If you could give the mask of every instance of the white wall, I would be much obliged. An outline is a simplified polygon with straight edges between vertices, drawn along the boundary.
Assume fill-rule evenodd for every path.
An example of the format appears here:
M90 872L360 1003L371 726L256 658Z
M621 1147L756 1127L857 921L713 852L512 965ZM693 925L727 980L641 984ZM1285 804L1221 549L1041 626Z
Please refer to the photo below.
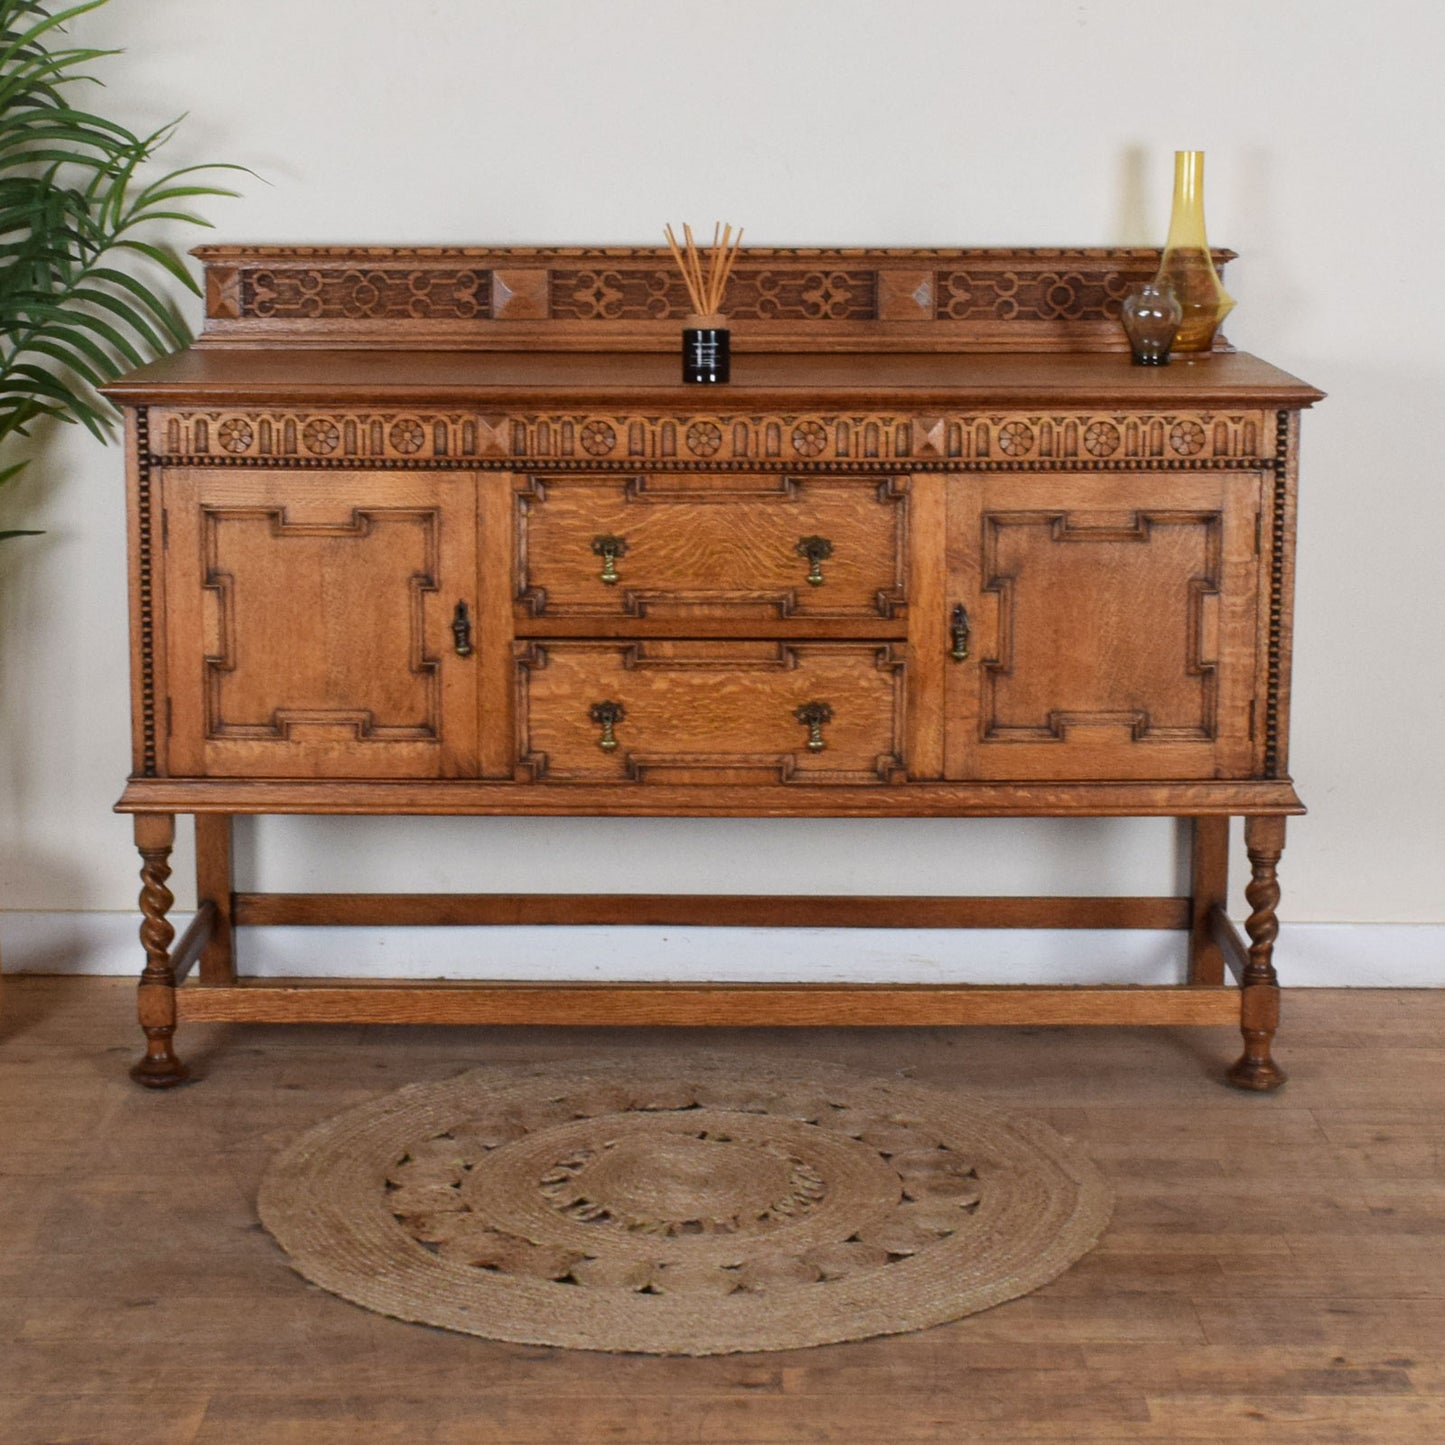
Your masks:
M1205 148L1210 238L1238 250L1230 337L1332 393L1305 421L1293 770L1312 815L1294 826L1283 870L1286 919L1445 923L1445 666L1443 659L1445 496L1425 427L1445 390L1438 228L1445 11L1438 4L1223 0L1204 7L1042 0L605 0L117 0L75 26L77 41L125 47L93 100L138 128L190 112L167 157L172 164L223 158L254 168L241 199L209 204L218 240L286 242L653 242L663 220L731 218L758 244L1156 244L1164 235L1174 148ZM260 886L643 888L1168 891L1177 866L1170 825L1155 822L779 824L771 822L268 822L243 840ZM128 767L121 457L66 432L0 514L49 529L46 538L0 548L0 908L124 910L136 893L128 822L109 813Z

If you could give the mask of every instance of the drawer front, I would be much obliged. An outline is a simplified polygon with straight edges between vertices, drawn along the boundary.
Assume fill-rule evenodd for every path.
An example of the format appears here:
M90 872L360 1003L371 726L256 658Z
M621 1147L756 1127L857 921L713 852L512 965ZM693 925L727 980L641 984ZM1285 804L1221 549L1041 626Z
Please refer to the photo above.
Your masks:
M903 648L891 644L676 641L646 641L633 643L572 642L518 645L518 777L519 781L741 784L806 782L859 784L903 780Z
M555 477L522 479L516 510L518 573L516 607L520 626L533 617L595 619L630 617L703 619L872 618L900 616L905 599L906 483L898 478L682 474L644 477Z

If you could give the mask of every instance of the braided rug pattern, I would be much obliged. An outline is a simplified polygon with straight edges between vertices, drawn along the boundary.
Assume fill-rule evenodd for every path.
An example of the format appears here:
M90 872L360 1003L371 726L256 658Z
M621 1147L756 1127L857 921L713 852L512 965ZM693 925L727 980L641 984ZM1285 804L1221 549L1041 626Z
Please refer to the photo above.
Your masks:
M664 1059L484 1067L444 1083L409 1086L321 1123L272 1164L260 1191L260 1216L300 1274L333 1293L393 1317L507 1341L588 1349L690 1355L790 1349L925 1328L1012 1299L1051 1281L1098 1241L1113 1204L1100 1172L1071 1144L1041 1122L1009 1117L935 1088L819 1063L763 1063L679 1052Z

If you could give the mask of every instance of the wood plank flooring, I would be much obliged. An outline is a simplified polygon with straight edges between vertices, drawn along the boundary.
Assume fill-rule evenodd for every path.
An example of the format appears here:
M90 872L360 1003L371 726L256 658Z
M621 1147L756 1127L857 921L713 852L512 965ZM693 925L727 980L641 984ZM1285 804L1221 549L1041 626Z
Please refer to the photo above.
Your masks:
M177 1042L203 1082L164 1096L140 1092L124 1075L138 1049L131 984L119 979L6 979L0 1009L0 1438L7 1445L333 1445L595 1445L912 1444L916 1442L1265 1442L1282 1445L1445 1440L1445 992L1322 991L1288 994L1278 1054L1292 1081L1277 1096L1243 1096L1217 1082L1239 1041L1232 1029L746 1030L685 1034L702 1046L841 1061L874 1072L898 1071L1041 1117L1080 1140L1114 1180L1119 1206L1102 1246L1045 1290L977 1316L917 1334L788 1353L693 1360L604 1355L499 1344L386 1320L315 1289L293 1274L254 1216L255 1187L272 1154L312 1122L406 1081L443 1079L487 1058L561 1059L577 1051L642 1054L677 1036L654 1030L186 1026Z

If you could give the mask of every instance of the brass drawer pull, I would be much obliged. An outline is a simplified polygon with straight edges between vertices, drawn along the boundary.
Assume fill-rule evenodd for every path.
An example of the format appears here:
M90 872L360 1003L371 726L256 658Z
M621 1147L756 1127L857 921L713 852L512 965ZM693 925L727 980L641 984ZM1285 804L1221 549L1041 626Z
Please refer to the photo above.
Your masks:
M602 534L592 538L591 549L593 554L601 558L603 563L599 578L603 584L611 586L618 584L619 578L615 565L617 560L628 552L625 538L609 534Z
M620 702L605 700L592 705L589 711L590 720L603 730L597 746L604 751L611 752L617 748L618 744L613 732L614 727L625 719L625 710Z
M454 637L454 645L456 654L461 657L469 656L473 653L472 638L472 625L465 601L458 601L450 627Z
M794 550L811 564L806 581L813 586L820 586L825 582L820 565L831 556L834 550L831 541L821 536L811 535L800 539Z
M952 647L950 655L954 661L961 662L967 659L969 655L970 623L966 608L960 603L954 607L951 621Z
M833 714L830 705L823 701L813 700L796 709L795 718L810 730L807 746L810 751L817 752L824 750L825 744L822 734L823 725L832 720Z

